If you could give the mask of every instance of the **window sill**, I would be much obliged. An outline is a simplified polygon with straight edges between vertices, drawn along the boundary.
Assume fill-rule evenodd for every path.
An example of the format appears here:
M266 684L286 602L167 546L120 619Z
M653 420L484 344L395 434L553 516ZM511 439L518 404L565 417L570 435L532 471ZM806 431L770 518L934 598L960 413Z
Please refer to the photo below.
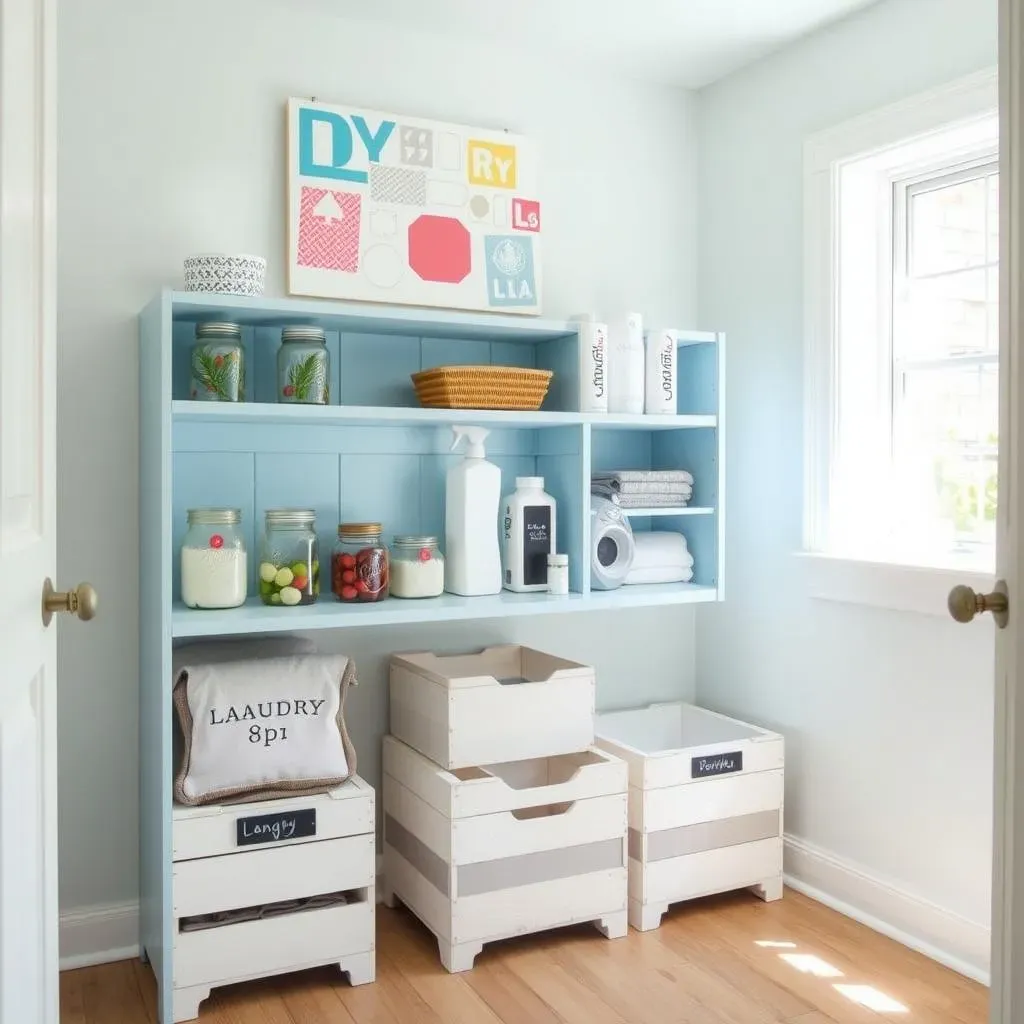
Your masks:
M957 584L965 584L981 592L991 590L995 575L969 568L930 568L856 559L813 552L800 552L794 556L799 563L807 595L812 598L851 604L865 605L948 618L947 597L950 589Z

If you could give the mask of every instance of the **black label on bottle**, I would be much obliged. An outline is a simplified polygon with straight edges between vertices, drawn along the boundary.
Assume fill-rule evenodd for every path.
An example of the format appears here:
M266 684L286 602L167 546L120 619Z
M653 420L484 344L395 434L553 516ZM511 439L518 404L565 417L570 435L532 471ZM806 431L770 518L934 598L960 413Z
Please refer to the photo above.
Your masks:
M523 539L524 561L524 585L544 585L547 581L547 556L551 551L551 507L547 505L540 506L525 506L524 511Z

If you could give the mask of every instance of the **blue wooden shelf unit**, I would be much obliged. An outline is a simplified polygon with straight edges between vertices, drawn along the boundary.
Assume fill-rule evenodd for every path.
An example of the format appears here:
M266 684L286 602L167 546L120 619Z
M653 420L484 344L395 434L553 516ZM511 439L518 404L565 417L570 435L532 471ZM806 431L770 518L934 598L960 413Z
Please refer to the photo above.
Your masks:
M717 334L691 332L679 341L678 415L598 415L577 412L579 333L574 322L293 299L259 299L163 290L140 315L141 716L143 847L142 939L164 993L170 992L173 911L170 903L172 734L170 693L172 646L184 638L476 619L714 601L722 598L724 338ZM264 509L292 505L316 510L322 561L329 557L339 521L382 521L386 537L403 533L443 535L445 473L462 455L449 453L452 424L476 424L488 427L487 457L501 468L503 493L512 492L516 475L541 475L558 508L558 549L570 555L570 596L504 593L484 598L444 597L363 605L340 604L326 588L315 606L265 607L257 600L228 611L196 611L180 604L178 558L188 507L240 507L250 555L250 593L254 593ZM591 471L598 470L690 469L696 481L689 507L630 511L633 530L668 529L684 533L695 560L694 582L591 591L589 575ZM493 364L548 368L555 373L541 412L424 409L417 405L409 374L440 365ZM197 321L228 320L241 324L247 371L244 404L188 401L190 351ZM315 324L325 328L331 359L330 407L276 405L276 359L282 325Z

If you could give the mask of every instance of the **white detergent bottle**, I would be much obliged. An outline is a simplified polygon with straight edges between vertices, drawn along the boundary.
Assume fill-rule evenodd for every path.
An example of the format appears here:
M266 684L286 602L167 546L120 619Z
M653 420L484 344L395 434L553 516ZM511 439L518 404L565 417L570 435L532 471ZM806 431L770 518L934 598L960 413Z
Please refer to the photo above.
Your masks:
M486 428L470 426L452 426L455 437L450 450L455 450L465 438L467 442L466 457L448 471L446 483L445 528L445 591L464 596L494 595L501 592L502 584L498 524L501 483L501 474L498 467L485 459L484 441L489 432Z
M546 591L548 587L547 556L557 551L556 532L556 501L544 489L544 477L516 477L516 491L504 498L502 506L502 524L504 583L506 589L518 592Z

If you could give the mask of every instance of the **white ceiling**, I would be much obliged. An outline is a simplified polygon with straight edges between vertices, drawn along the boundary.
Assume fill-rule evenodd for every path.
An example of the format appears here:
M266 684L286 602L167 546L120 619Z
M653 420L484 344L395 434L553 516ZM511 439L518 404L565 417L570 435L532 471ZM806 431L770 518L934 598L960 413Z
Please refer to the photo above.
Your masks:
M824 24L871 4L876 0L510 0L376 0L336 0L330 5L337 13L363 21L384 22L473 39L488 39L524 51L560 58L603 61L610 73L697 89L724 76Z

